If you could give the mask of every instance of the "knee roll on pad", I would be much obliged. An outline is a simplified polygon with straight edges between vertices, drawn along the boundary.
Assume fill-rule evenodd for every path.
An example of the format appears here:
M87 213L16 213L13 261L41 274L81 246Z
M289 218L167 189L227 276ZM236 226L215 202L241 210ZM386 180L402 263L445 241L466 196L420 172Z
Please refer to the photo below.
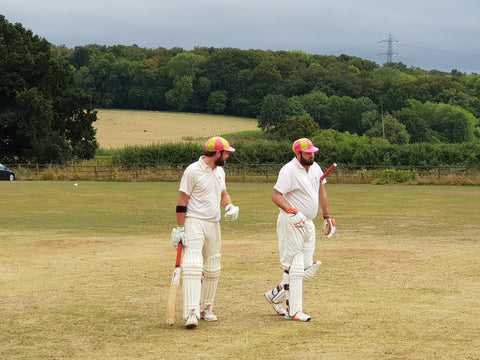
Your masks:
M203 272L205 277L208 278L217 278L220 276L221 268L221 254L215 254L217 255L210 256L206 261L203 268Z
M304 263L303 254L296 254L294 258L291 265L289 270L290 280L290 282L292 278L299 278L303 279L304 275Z
M207 258L203 268L204 276L202 281L201 290L201 296L200 300L201 306L201 312L207 308L212 309L214 302L221 270L221 263L220 265L221 257L220 253Z

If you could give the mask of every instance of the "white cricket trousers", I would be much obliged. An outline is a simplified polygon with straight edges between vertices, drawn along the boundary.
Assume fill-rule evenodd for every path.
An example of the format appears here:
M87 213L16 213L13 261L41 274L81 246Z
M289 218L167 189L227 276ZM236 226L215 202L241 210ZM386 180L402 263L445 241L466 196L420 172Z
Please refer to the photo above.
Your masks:
M221 237L220 222L212 222L205 220L188 217L185 220L185 235L187 239L187 246L185 249L185 254L189 252L198 252L202 253L204 262L212 255L220 254L221 246Z
M279 242L279 251L281 264L284 270L288 270L293 262L293 258L298 254L303 254L305 268L312 266L315 249L316 235L315 226L312 220L307 219L305 225L301 228L296 228L291 221L288 214L281 209L277 219L277 234Z

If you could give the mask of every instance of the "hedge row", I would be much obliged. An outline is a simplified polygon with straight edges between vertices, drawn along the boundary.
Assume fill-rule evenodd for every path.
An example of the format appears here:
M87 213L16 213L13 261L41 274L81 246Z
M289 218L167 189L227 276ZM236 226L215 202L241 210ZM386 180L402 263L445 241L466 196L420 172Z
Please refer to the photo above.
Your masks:
M320 146L320 151L315 158L319 163L328 164L335 162L345 165L365 166L400 167L431 166L457 166L480 167L480 144L476 143L450 144L439 144L421 143L406 145L385 145L357 144L353 146L348 144L333 144L329 143ZM192 143L184 144L169 144L145 146L135 146L114 150L112 155L114 164L121 165L128 165L152 163L171 164L187 164L197 160L203 151L203 145ZM233 164L283 164L294 157L290 142L277 142L261 141L256 143L231 143L237 149L236 153L229 158L228 163Z

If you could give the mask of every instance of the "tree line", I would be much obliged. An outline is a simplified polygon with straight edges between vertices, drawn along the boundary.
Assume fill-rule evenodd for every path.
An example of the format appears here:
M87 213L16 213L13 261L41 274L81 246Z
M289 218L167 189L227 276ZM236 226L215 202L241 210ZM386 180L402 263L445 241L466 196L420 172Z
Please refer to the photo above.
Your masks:
M260 128L277 134L279 138L294 137L298 134L309 136L319 129L329 129L387 139L391 144L427 143L461 143L475 140L480 137L479 123L480 113L480 74L463 74L455 69L449 73L410 68L401 63L393 63L380 66L374 62L347 55L335 56L313 55L298 51L243 50L232 48L216 48L198 47L188 51L181 48L164 48L150 49L119 45L113 46L87 45L73 48L60 48L62 54L75 68L75 85L82 89L95 91L99 96L99 106L107 108L120 108L224 114L258 118Z
M61 162L92 158L98 148L92 123L96 121L95 108L108 108L191 112L234 115L258 119L258 126L270 140L291 140L303 136L314 137L323 130L381 139L383 145L402 145L420 143L441 144L480 143L480 75L462 73L454 69L450 73L410 68L401 63L392 63L381 66L374 62L347 55L333 56L310 54L300 51L245 50L230 48L197 47L192 50L177 48L142 48L136 45L107 46L94 44L74 47L55 46L18 24L11 24L0 14L0 159L11 161Z

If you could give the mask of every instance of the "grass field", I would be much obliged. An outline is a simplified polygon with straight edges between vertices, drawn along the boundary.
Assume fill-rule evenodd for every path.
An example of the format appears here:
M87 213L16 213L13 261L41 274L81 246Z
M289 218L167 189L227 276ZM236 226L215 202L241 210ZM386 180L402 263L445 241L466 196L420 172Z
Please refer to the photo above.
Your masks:
M234 223L222 223L223 241L222 271L215 309L219 319L216 323L201 322L195 331L186 330L180 317L181 296L178 303L176 324L172 327L165 326L165 302L175 257L169 234L175 223L174 207L177 199L178 183L136 183L80 182L76 188L72 182L20 181L0 183L3 212L0 218L0 359L374 359L480 359L480 265L479 187L437 186L384 186L327 184L331 211L337 221L338 232L329 240L319 235L316 256L323 264L317 276L305 285L304 310L313 317L310 323L288 322L275 314L263 297L264 292L276 285L281 275L275 231L276 209L271 200L272 184L228 183L229 193L240 208L240 219Z
M93 124L97 132L96 138L102 148L120 148L126 145L147 145L195 139L249 130L258 130L257 120L238 117L202 114L176 113L133 110L115 110L99 109L97 116L98 120Z

